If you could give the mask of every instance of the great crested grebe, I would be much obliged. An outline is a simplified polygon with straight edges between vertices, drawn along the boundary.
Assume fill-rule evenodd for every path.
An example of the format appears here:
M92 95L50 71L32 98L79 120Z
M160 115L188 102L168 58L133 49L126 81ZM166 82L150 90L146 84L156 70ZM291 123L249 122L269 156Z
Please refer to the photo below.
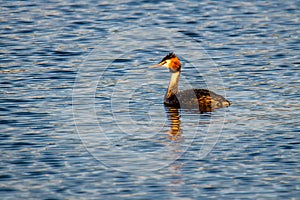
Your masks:
M190 108L194 107L195 108L199 107L199 112L208 112L212 111L217 108L226 107L230 106L230 102L222 96L215 93L206 89L193 89L182 91L178 91L178 84L181 72L181 64L179 59L174 53L170 53L164 57L159 64L154 65L150 68L159 67L165 67L169 69L171 76L168 88L164 98L164 104L167 106L181 108Z

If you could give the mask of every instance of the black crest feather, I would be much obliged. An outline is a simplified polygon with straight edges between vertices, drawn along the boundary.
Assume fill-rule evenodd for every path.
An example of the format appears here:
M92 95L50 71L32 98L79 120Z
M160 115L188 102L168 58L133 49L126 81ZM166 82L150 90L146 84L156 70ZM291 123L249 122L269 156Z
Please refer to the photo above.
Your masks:
M178 56L175 55L175 53L171 52L165 56L161 61L160 63L164 61Z

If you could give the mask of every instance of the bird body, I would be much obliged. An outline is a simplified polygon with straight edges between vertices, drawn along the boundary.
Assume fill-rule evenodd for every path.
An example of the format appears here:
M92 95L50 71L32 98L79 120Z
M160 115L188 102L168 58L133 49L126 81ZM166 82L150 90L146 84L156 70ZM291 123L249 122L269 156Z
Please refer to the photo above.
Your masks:
M168 88L164 98L164 105L168 106L180 108L198 108L202 112L208 112L212 111L217 108L226 107L230 106L230 102L222 96L215 93L206 89L193 89L181 91L178 91L178 84L181 72L181 64L179 59L174 53L170 53L162 59L160 63L151 67L160 67L160 66L168 68L171 74L171 76Z

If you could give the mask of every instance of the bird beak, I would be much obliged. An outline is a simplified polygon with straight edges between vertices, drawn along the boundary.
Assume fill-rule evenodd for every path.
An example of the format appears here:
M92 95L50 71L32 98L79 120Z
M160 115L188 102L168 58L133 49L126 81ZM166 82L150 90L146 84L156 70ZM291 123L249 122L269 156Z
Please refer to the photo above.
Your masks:
M162 65L161 64L157 64L155 65L149 66L149 68L155 68L162 67Z

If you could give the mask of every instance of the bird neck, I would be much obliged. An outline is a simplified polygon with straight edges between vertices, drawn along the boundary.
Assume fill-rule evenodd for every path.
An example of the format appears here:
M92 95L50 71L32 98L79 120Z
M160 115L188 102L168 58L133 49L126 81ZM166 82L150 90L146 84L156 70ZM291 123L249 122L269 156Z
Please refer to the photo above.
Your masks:
M177 72L173 72L172 71L171 76L168 89L166 94L165 97L166 98L168 98L172 96L173 95L178 93L178 84L180 76L180 73L182 72L178 71Z

